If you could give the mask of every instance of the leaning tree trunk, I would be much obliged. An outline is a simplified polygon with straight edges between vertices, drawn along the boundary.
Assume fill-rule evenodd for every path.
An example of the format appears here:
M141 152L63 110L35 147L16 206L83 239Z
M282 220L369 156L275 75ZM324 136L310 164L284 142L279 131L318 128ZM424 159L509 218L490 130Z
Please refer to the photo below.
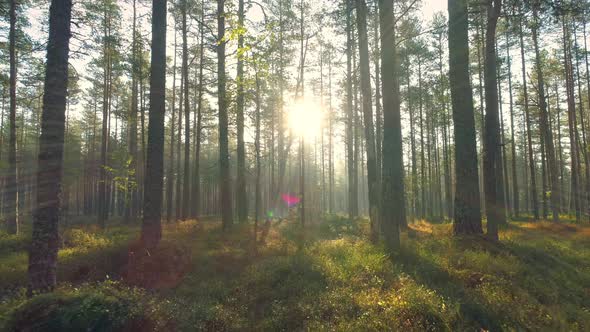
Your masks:
M53 0L50 7L49 16L49 37L47 47L47 58L43 102L43 109L39 142L37 181L37 199L35 212L33 218L33 227L29 258L28 275L29 279L28 290L29 296L36 292L52 291L56 284L57 255L59 244L58 224L60 212L60 193L62 184L65 120L68 74L69 48L72 0Z
M481 211L478 172L476 138L472 90L470 84L469 69L468 21L466 0L449 0L449 47L450 69L450 80L455 138L455 167L456 177L454 219L453 230L456 235L477 234L482 234Z
M147 152L144 201L144 211L141 236L142 245L146 248L155 248L160 241L162 232L161 225L161 212L163 185L163 160L164 138L166 62L166 23L167 1L163 0L152 0L152 45L150 87L150 102Z

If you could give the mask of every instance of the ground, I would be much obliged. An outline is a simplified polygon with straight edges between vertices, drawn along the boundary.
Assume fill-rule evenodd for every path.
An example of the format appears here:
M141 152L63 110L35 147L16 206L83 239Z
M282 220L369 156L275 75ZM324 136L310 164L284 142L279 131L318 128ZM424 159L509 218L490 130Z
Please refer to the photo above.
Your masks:
M150 330L336 330L347 331L370 330L438 331L451 330L551 330L590 331L590 226L564 222L556 224L546 222L513 222L500 232L500 243L492 243L480 238L453 239L449 224L414 223L403 233L402 250L394 255L387 255L383 247L368 243L367 222L363 220L352 221L336 216L326 216L322 221L308 227L302 237L296 223L291 221L260 223L256 248L253 243L253 224L238 225L227 234L222 234L218 220L204 220L173 223L165 226L164 241L156 253L136 253L134 242L140 232L137 225L113 223L104 230L82 224L70 226L62 236L62 248L59 254L59 288L54 294L39 296L29 301L25 299L27 234L20 236L0 235L0 330L92 329L97 331Z

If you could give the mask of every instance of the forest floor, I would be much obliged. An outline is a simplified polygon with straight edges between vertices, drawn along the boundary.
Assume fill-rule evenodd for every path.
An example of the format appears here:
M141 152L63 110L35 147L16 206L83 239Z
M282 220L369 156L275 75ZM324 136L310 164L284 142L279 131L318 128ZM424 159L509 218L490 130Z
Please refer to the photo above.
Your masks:
M590 226L564 222L557 224L546 222L513 222L501 231L499 243L491 243L481 238L454 239L449 224L414 223L403 234L401 252L390 257L383 248L367 242L367 222L331 216L307 228L303 245L295 222L261 224L256 253L253 249L253 225L238 225L228 233L222 234L219 221L212 220L188 221L166 225L160 250L138 259L133 259L133 242L139 233L139 226L114 223L102 231L94 226L72 225L63 233L58 268L59 288L55 293L25 300L28 234L17 236L0 235L0 330L91 330L95 331L140 330L315 330L367 331L399 330L430 331L459 330L551 330L590 331Z

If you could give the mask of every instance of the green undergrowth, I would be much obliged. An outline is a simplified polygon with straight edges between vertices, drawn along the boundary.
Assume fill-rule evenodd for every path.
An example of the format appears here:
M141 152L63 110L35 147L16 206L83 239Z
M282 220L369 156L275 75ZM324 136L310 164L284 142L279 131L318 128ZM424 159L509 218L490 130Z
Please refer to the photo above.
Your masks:
M134 331L161 330L173 327L170 319L166 312L162 310L156 298L137 288L131 288L109 280L96 284L86 284L76 287L65 285L49 294L38 295L27 301L23 295L11 300L12 307L5 314L0 321L0 327L6 331Z
M295 221L260 222L256 247L252 240L252 224L236 225L233 230L223 234L217 221L191 221L165 226L166 252L186 251L187 263L177 282L167 287L145 290L124 286L125 282L102 281L106 275L117 279L124 259L106 262L108 258L124 256L130 240L137 238L138 228L127 226L110 227L105 231L90 227L74 227L64 233L58 274L63 282L58 292L26 301L22 288L26 267L26 237L15 238L4 236L0 238L0 286L16 289L0 303L0 321L13 325L24 317L38 317L39 303L47 303L52 319L36 319L44 323L99 324L95 330L129 330L140 322L143 330L166 326L174 330L314 330L362 331L546 330L586 331L590 329L590 227L568 223L512 223L501 230L499 244L480 238L453 239L450 224L415 223L402 233L402 248L399 253L388 255L382 246L368 243L368 223L361 219L352 221L340 216L326 216L321 221L308 225L303 233ZM81 283L70 277L83 262L89 263L98 271L88 274ZM115 311L105 314L101 309L109 306ZM74 316L83 317L72 323L67 320ZM136 307L128 308L130 303L137 303ZM12 271L4 265L9 261ZM66 303L55 308L55 303Z

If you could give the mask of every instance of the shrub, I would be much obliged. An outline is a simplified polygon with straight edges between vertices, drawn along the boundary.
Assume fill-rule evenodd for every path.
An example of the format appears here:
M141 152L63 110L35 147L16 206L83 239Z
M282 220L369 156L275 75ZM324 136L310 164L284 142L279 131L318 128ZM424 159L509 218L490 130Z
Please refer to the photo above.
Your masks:
M170 326L169 320L164 312L160 310L156 302L144 292L138 289L125 287L113 281L108 281L93 285L87 284L79 288L68 287L59 289L52 293L38 295L30 299L24 299L8 312L0 323L0 329L4 331L154 331Z

